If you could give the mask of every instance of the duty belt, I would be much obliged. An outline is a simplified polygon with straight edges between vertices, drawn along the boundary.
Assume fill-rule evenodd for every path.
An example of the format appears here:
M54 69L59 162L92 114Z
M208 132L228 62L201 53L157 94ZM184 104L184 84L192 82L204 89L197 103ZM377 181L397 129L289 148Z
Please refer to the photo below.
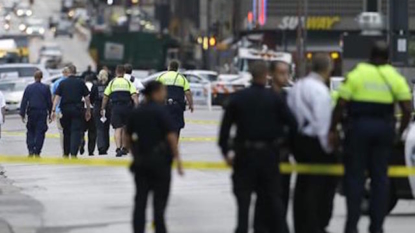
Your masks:
M238 146L247 149L267 149L271 148L275 146L275 143L271 142L263 141L245 141L241 143L237 143Z

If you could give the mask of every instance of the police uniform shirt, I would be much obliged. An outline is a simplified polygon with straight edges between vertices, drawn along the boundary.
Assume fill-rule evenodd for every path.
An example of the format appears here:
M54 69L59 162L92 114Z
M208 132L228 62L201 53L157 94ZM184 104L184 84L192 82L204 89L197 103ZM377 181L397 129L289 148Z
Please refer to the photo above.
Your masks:
M20 114L21 116L25 116L26 115L26 111L35 110L42 110L47 111L50 113L52 109L52 98L50 90L48 86L40 82L36 82L26 87L21 104L20 110Z
M350 102L348 109L349 110L348 114L352 117L368 116L381 117L393 117L394 111L394 107L393 103L399 101L411 101L411 92L405 78L396 71L396 69L389 65L376 66L368 63L361 63L352 71L348 74L346 79L339 89L339 97Z
M220 131L219 145L222 151L225 156L229 150L230 129L235 124L237 129L235 143L244 143L248 141L257 142L271 143L283 136L283 130L284 126L288 126L292 135L292 130L296 131L297 125L293 116L289 110L282 97L264 86L252 84L252 86L236 93L232 96L226 107Z
M68 77L68 78L62 81L58 87L55 94L61 97L60 107L63 108L66 106L73 105L78 105L83 106L83 101L82 103L83 98L88 96L90 94L88 89L84 82L80 79L73 77Z
M170 86L183 87L183 91L186 92L186 91L190 91L190 85L188 81L183 75L178 72L172 71L168 71L156 79L156 81L158 81L162 83L167 86Z
M131 96L137 93L137 91L134 85L128 80L122 77L117 77L110 82L105 90L104 95L110 98L112 102L113 103L117 104L118 103L130 103L131 101Z
M167 143L167 134L175 132L174 128L168 113L165 106L152 102L142 104L139 108L133 110L129 117L126 129L129 135L131 135L133 140L132 144L133 154L139 156L144 154L151 153L158 146L163 143Z
M330 126L332 114L332 103L330 93L328 88L325 84L322 77L318 74L312 72L306 77L298 81L289 92L287 102L297 121L299 133L311 137L318 137L321 147L329 154L333 149L329 146L328 139L328 134Z

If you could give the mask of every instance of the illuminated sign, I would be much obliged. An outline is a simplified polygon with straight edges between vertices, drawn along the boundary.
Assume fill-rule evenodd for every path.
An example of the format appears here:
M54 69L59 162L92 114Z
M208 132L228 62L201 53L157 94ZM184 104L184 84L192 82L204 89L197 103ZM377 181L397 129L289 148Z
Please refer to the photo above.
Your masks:
M253 10L253 18L258 24L262 26L265 25L265 24L267 20L267 1L269 0L252 0L253 4L252 6Z
M306 27L309 30L332 30L334 26L335 25L340 22L340 17L338 16L311 16L307 18ZM283 17L278 27L279 28L283 30L294 30L298 27L299 23L299 17L295 16L285 16L287 17ZM301 19L304 21L304 18Z

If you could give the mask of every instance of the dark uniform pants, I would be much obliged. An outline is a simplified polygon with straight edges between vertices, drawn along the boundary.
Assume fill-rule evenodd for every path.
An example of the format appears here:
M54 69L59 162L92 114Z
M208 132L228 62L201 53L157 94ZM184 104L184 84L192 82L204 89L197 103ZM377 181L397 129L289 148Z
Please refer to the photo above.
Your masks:
M100 154L106 154L110 146L110 121L111 112L107 111L106 112L106 116L107 120L104 122L101 121L101 117L100 108L95 106L94 109L94 119L96 130L96 138L98 150Z
M96 145L97 137L97 132L96 128L95 119L94 117L90 117L92 118L88 121L85 120L84 124L85 128L84 127L84 132L87 132L88 150L89 155L91 155L94 153ZM85 145L85 139L83 136L81 139L81 146L84 147Z
M333 176L317 175L298 175L295 188L294 199L294 227L296 233L318 233L325 232L325 228L328 227L332 215L333 205L333 201L337 184L337 178ZM299 163L314 164L332 164L337 162L335 156L327 153L322 149L320 142L318 138L298 135L295 141L294 155L296 160Z
M255 220L254 227L255 233L278 233L283 232L286 227L286 221L284 216L284 212L280 194L280 179L278 155L271 149L244 149L237 152L234 163L233 184L234 193L237 200L238 208L238 221L235 233L246 233L250 230L248 229L249 221L249 212L252 194L256 193L258 205L255 210Z
M371 180L370 197L371 199L369 212L371 221L370 232L375 233L382 232L382 227L387 211L388 200L389 180L387 174L388 164L388 160L392 153L394 136L394 123L385 119L367 118L353 119L349 126L346 138L345 150L346 154L345 159L345 181L344 185L347 202L347 220L345 232L349 233L353 233L357 232L357 226L361 213L360 208L361 204L361 200L364 194L364 189L366 178L365 173L367 170Z
M33 154L40 155L40 154L42 150L45 138L45 134L48 129L47 122L47 120L48 114L46 110L30 110L28 113L28 119L26 127L27 127L27 145L29 153L29 154Z
M132 109L132 106L129 101L125 103L116 103L112 105L111 118L111 123L114 129L117 129L125 127L127 124L129 113L130 113Z
M168 200L170 190L171 172L171 163L166 161L166 159L161 159L161 161L147 161L144 159L141 164L134 169L136 188L135 207L133 215L133 223L134 233L145 233L146 213L146 206L149 193L152 192L153 196L153 208L155 228L155 233L165 233L167 232L164 215Z
M183 129L185 125L184 118L184 108L182 104L178 103L173 103L175 104L169 104L167 105L167 109L170 114L172 120L173 126L179 136L180 136L180 132L182 128Z
M84 109L83 105L79 106L73 106L66 106L61 109L62 113L61 124L63 128L64 140L64 155L67 156L71 155L73 156L77 156L80 146L84 130Z

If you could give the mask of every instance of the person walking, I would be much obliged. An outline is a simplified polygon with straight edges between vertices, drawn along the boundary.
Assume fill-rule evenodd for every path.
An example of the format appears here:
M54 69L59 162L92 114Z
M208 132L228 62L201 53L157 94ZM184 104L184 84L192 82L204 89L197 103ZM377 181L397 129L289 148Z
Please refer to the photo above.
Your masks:
M167 233L164 215L168 200L170 188L172 160L176 161L179 175L183 175L183 169L177 146L178 136L168 112L165 108L164 103L166 96L166 89L164 85L156 81L151 81L146 86L144 91L147 101L138 108L133 110L129 117L126 129L127 140L127 144L133 155L134 159L131 169L135 177L136 189L135 205L133 217L133 223L134 233L145 233L147 199L150 192L153 192L153 205L155 232L160 233Z
M299 80L290 91L287 100L289 106L296 118L299 127L298 134L295 139L293 151L297 163L314 164L332 164L337 162L333 153L333 149L329 144L327 138L329 131L332 109L332 103L331 98L327 84L331 76L333 66L330 56L324 53L313 55L311 67L312 72L307 76ZM326 228L329 224L332 215L333 203L337 181L336 177L324 175L317 175L299 174L297 177L294 196L294 227L296 233L319 233L326 232Z
M84 119L89 120L91 117L91 111L89 95L90 94L84 82L76 76L76 67L72 65L68 67L70 73L69 77L60 83L56 91L54 100L53 109L56 109L56 106L60 103L61 112L62 112L61 124L63 128L64 140L64 157L70 157L76 158L78 154L81 142L81 138L83 134L84 124ZM53 110L52 119L56 119L56 112ZM85 101L86 107L86 112L85 109L83 100Z
M342 118L344 109L347 111L347 117L346 138L344 147L345 153L345 178L344 186L347 208L347 219L345 229L345 233L357 233L357 227L361 212L360 208L364 190L367 170L370 181L370 205L369 214L371 222L369 229L369 233L382 233L384 220L387 213L389 184L388 171L388 161L392 154L394 142L401 140L402 136L410 121L411 93L405 78L392 66L388 63L389 59L389 47L386 42L378 41L372 48L369 61L360 63L348 75L346 81L339 87L339 98L332 119L329 138L332 145L336 145L337 133L337 126ZM395 133L395 103L399 104L402 114L400 121L400 126L398 134Z
M179 64L176 60L169 63L168 71L160 76L156 80L162 83L167 86L167 99L166 103L172 119L173 120L175 128L180 138L180 131L184 128L185 124L184 119L184 112L186 109L186 99L189 106L190 111L193 112L194 108L193 103L193 99L188 80L181 74L178 72L179 68Z
M138 98L136 88L132 84L132 83L124 78L125 70L124 65L118 65L116 69L116 73L117 77L110 82L105 90L101 108L101 116L105 116L105 110L107 106L109 100L111 100L111 106L112 110L111 117L111 123L115 131L116 153L116 157L121 157L124 155L128 154L128 150L126 148L125 142L123 141L123 137L125 128L129 114L134 106L138 106Z
M268 68L264 62L256 62L251 71L253 78L252 86L234 94L225 107L225 111L220 130L219 143L224 158L228 165L233 167L233 189L238 205L238 221L235 233L248 233L248 228L251 197L254 193L263 208L257 209L255 214L256 218L254 224L255 232L263 232L278 233L283 232L287 229L283 205L281 199L281 189L278 152L279 148L277 142L284 136L280 130L287 125L292 136L296 131L297 125L295 119L282 99L271 90L266 88ZM230 133L232 126L236 126L236 138L230 141ZM235 158L230 157L230 150L235 152Z
M27 146L29 153L29 157L34 157L32 156L40 157L44 142L45 138L45 134L48 129L48 118L51 119L52 105L52 96L49 87L41 82L43 75L41 71L36 71L34 75L35 82L26 87L21 104L20 109L20 115L22 119L23 123L26 123L27 131L27 136L26 140ZM27 123L26 120L26 114L27 116Z
M93 116L90 119L85 121L84 124L85 127L83 131L87 133L87 140L88 154L89 156L93 156L95 150L97 138L97 132L95 124L95 120ZM90 92L95 84L94 83L94 77L88 74L85 78L85 84ZM86 142L85 141L85 137L82 137L81 141L80 154L82 155L85 151L85 146ZM92 99L91 94L90 96L92 112L94 111L94 106L91 99Z
M142 83L137 78L132 75L133 69L132 65L130 64L126 64L124 65L125 71L124 78L128 80L136 87L137 91L144 89L144 87Z
M92 86L90 98L93 105L93 114L97 135L97 143L98 151L99 155L107 155L110 145L110 136L109 129L110 131L111 111L108 103L106 107L104 116L101 116L102 100L103 102L104 94L105 90L108 85L108 80L109 80L107 71L101 70L98 75L98 83Z
M63 129L60 121L62 117L60 106L60 104L59 102L55 109L56 119L57 117L56 124L58 129L60 141L61 148L63 154L63 147L64 149L63 140ZM62 71L62 76L57 80L53 83L52 88L52 97L54 100L56 92L56 91L58 88L59 84L69 76L69 69L68 67L64 67Z

